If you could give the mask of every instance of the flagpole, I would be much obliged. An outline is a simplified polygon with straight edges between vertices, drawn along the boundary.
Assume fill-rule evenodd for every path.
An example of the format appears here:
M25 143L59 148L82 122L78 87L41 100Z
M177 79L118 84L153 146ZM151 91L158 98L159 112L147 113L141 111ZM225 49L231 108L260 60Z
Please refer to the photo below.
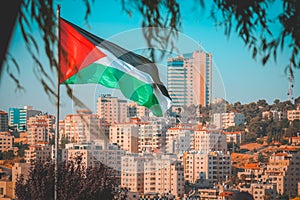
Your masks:
M58 155L59 135L59 125L60 105L60 74L61 76L60 67L60 6L58 3L57 8L57 13L56 11L57 17L57 94L56 113L56 122L55 141L55 158L54 177L54 200L57 200L58 198Z

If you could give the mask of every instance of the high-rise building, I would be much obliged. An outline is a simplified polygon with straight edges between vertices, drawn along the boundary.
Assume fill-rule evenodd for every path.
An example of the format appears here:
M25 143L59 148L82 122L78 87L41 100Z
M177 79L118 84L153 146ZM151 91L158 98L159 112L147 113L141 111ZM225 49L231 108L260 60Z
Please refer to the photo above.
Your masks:
M0 110L0 132L4 132L8 131L8 113L4 112L5 111Z
M19 131L26 131L27 129L27 121L29 118L42 113L42 111L37 110L33 110L32 106L25 106L22 108L9 108L9 125L10 127L18 130Z
M192 53L185 54L175 57L168 59L168 75L167 79L168 83L168 90L171 97L173 101L173 106L182 106L199 105L206 106L211 103L212 95L212 54L199 50Z
M118 99L117 97L113 97L109 94L105 94L100 96L97 101L97 112L98 116L106 122L111 124L119 122L123 122L127 121L127 115L128 117L127 110L127 101L125 100Z

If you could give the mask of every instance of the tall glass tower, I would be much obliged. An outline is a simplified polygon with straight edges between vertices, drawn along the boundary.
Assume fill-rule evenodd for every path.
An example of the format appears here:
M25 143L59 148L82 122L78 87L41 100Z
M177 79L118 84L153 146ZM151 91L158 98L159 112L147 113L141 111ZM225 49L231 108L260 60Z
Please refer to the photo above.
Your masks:
M211 103L212 85L212 54L201 51L194 51L194 52L174 57L168 58L168 75L167 79L168 85L168 90L171 97L173 101L173 106L183 106L198 105L207 106Z

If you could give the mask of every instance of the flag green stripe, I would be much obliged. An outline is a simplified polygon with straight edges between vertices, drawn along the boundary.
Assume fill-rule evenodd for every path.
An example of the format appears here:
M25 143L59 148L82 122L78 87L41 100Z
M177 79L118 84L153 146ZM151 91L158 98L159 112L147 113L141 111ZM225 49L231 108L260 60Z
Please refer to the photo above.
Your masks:
M118 69L97 63L94 63L84 68L74 75L65 81L64 83L69 84L86 84L91 83L100 84L106 87L120 89L124 96L129 99L136 102L140 105L144 106L148 108L152 111L154 115L158 116L162 116L162 110L160 106L157 98L153 92L153 85L144 82L131 75L128 74Z

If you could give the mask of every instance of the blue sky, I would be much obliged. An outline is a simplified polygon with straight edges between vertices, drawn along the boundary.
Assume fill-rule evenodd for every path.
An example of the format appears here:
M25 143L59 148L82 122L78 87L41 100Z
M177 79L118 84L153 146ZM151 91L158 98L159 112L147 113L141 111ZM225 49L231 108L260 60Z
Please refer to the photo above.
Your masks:
M181 37L186 39L193 44L190 49L191 52L199 42L204 50L212 53L214 64L214 74L216 78L213 88L213 97L223 97L227 100L232 103L239 101L243 103L255 102L261 99L266 99L268 103L272 103L274 99L279 99L282 101L289 99L287 94L289 85L287 77L284 73L284 68L288 62L289 55L287 51L279 54L277 63L271 62L264 66L258 61L253 60L250 53L241 40L233 33L229 39L224 34L223 29L215 27L212 20L208 18L208 13L200 9L196 9L191 1L182 1L182 30L180 33ZM57 1L61 6L61 16L70 21L86 29L102 38L117 42L127 49L137 48L136 44L143 39L137 40L134 34L140 33L140 24L141 20L140 16L135 12L131 18L121 9L120 1L115 0L103 2L101 1L96 1L92 5L91 15L89 19L89 26L84 22L85 6L80 0L66 0L64 1ZM19 62L21 69L21 74L18 76L25 89L25 92L15 92L15 85L5 72L2 76L0 84L0 91L1 97L0 109L7 111L9 107L21 107L25 105L31 105L36 108L55 115L55 109L54 102L49 99L33 73L33 63L25 49L24 44L20 36L20 31L17 26L16 31L12 39L9 51ZM75 88L77 94L84 99L88 96L92 96L85 101L91 109L95 109L96 96L101 93L109 92L109 91L94 85L82 85ZM74 112L74 107L71 100L66 96L64 88L62 88L62 100L61 117L68 113ZM300 96L300 72L298 69L295 73L294 90L294 97ZM46 65L45 55L40 55L41 61ZM164 69L164 61L161 61L162 65L159 69ZM49 72L55 79L55 72ZM163 72L160 79L164 79L165 75ZM217 92L223 86L221 93ZM38 35L38 29L34 32ZM188 47L186 49L181 51L188 51ZM178 45L179 49L183 45ZM141 48L144 45L139 44Z

